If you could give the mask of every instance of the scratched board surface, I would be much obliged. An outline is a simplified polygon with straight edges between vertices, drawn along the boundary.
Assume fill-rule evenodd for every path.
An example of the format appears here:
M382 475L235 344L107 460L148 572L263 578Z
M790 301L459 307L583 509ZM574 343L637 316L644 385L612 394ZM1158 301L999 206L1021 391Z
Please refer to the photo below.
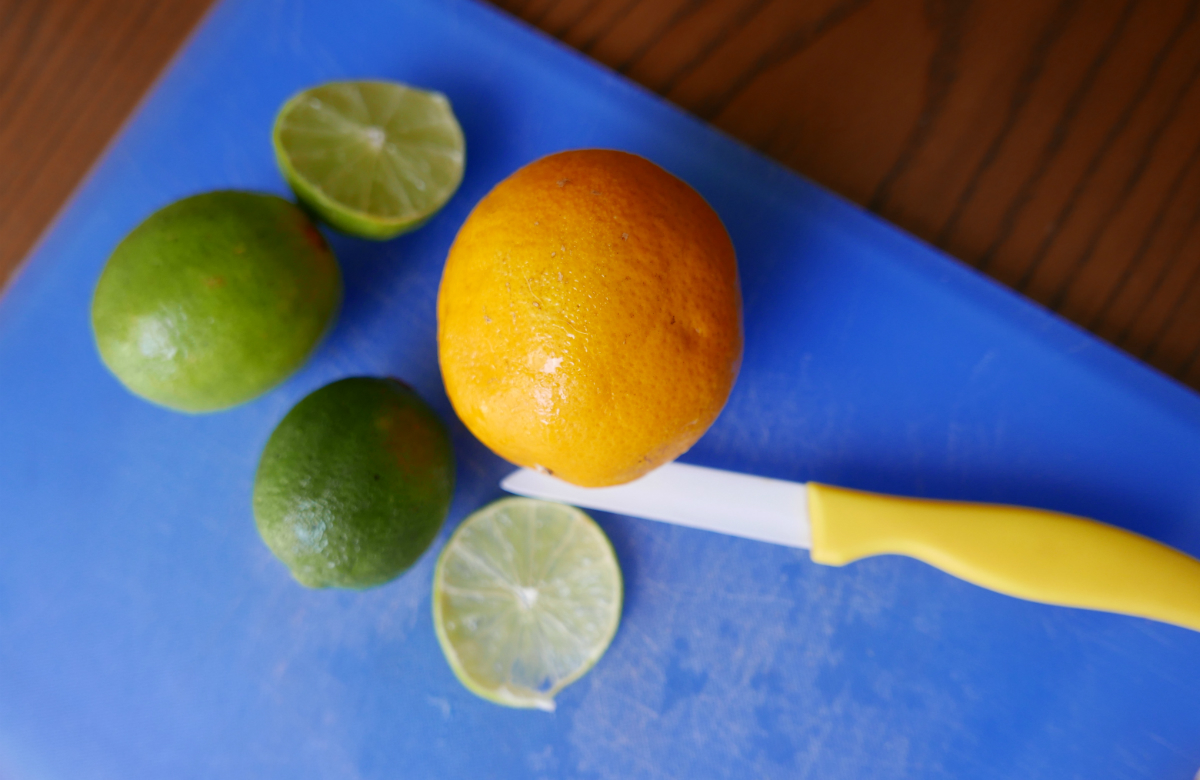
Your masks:
M747 324L745 366L724 415L684 460L705 465L916 495L1022 503L1093 516L1200 554L1200 398L500 14L466 0L227 0L208 18L0 302L0 776L3 780L409 778L1190 778L1200 764L1200 634L1137 619L1036 605L996 595L896 556L825 569L798 551L610 515L597 517L614 542L628 585L622 626L607 656L548 713L504 709L473 697L455 681L437 646L428 609L433 553L395 583L364 593L306 591L294 583L257 537L249 508L254 465L273 426L306 392L345 375L390 374L411 382L453 426L460 487L443 538L468 512L499 495L497 481L508 469L455 422L436 369L434 303L442 258L472 203L521 164L561 148L605 146L641 153L694 184L724 218L739 252ZM332 237L346 273L346 305L337 327L305 370L262 399L226 413L191 417L158 409L127 394L97 361L87 324L90 293L109 250L153 209L195 191L236 187L284 193L267 140L274 111L293 91L326 79L387 76L447 93L469 139L467 179L451 204L423 230L381 245Z

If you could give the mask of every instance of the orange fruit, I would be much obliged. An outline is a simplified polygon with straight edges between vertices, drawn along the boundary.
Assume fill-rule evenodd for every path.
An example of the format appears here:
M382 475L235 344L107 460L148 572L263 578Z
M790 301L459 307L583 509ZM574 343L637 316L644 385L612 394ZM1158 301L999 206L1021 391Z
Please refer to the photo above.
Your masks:
M643 158L614 150L577 150L550 155L515 172L478 203L458 233L445 265L438 298L438 354L449 399L465 425L488 447L513 463L545 471L580 486L606 486L630 481L685 452L713 423L729 396L742 356L741 301L734 248L717 214L690 186Z

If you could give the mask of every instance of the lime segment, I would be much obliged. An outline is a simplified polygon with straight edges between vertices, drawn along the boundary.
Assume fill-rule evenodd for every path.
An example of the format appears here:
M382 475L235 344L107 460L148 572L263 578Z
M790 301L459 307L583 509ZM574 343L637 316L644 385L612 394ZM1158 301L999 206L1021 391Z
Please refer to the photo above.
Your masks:
M619 625L623 588L621 572L611 545L601 529L582 511L565 505L523 498L502 499L476 512L461 525L442 552L434 576L433 609L436 632L444 652L457 677L471 691L491 701L508 706L554 710L554 695L586 673L605 652Z
M281 170L299 197L333 227L353 235L378 239L389 238L419 226L448 202L462 180L465 158L465 140L446 96L387 81L349 81L324 84L294 95L278 113L273 133L274 148Z

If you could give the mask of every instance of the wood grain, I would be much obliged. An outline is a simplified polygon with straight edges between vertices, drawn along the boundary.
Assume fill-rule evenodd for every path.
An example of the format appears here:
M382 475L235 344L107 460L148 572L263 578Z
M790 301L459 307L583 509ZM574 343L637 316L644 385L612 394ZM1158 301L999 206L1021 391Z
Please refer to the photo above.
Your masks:
M845 195L1180 379L1200 388L1200 0L540 0L494 0L502 7L811 178ZM205 0L0 0L0 275L22 255L206 5Z
M854 200L1191 385L1200 386L1200 28L1197 0L772 0L497 0L502 6L793 168Z
M39 236L210 3L203 0L0 0L0 285L5 280Z

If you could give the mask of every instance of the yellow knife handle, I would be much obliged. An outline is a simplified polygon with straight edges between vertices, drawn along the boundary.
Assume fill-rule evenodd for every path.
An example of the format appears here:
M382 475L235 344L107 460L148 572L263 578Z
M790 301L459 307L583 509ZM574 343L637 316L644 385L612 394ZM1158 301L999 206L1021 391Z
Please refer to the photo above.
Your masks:
M903 498L808 483L808 495L812 537L811 560L836 567L871 555L898 554L916 558L959 578L994 591L1032 601L1143 617L1200 631L1200 561L1161 543L1116 527L1069 515L1023 507Z

